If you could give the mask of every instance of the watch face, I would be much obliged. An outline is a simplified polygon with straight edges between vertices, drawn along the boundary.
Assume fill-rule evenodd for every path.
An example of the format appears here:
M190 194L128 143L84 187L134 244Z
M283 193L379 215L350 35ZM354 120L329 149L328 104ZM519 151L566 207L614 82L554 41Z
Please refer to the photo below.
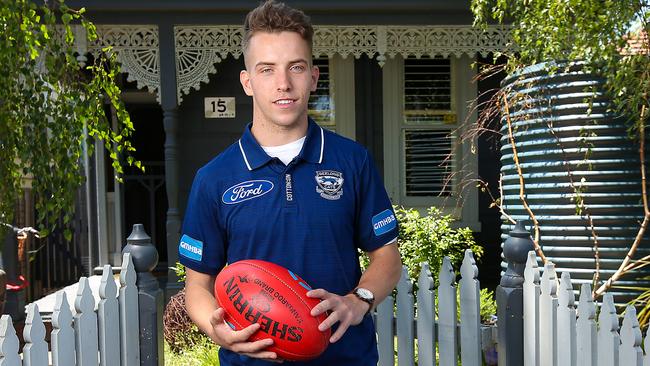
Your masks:
M368 290L364 288L358 288L357 291L356 291L359 296L365 299L372 300L374 299L374 296L371 291Z

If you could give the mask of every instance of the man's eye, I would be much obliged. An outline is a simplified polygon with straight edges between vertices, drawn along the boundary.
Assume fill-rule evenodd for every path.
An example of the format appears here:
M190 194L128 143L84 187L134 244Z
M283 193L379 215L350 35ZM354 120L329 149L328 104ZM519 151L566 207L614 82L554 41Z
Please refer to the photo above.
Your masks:
M305 67L301 65L295 65L291 67L291 70L295 72L301 72L305 70Z
M260 73L268 73L272 71L272 69L270 68L264 68L260 70Z

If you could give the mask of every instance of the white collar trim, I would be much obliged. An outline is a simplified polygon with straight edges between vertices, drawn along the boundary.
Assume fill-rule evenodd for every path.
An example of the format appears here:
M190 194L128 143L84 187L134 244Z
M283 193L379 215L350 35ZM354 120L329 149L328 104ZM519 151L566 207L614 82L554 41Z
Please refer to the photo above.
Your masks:
M252 169L249 163L246 155L243 148L241 143L241 139L239 140L238 141L239 147L246 165L249 171L253 170Z
M321 142L320 155L319 164L322 163L323 158L324 144L324 132L322 127L318 127L320 128L321 136Z

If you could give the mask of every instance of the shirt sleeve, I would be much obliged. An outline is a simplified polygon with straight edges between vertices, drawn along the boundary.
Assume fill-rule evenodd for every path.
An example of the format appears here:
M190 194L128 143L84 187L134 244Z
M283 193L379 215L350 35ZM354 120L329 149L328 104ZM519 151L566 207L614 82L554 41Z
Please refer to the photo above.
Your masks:
M199 170L192 185L185 214L178 251L180 263L189 268L202 273L217 274L225 264L225 248L224 233L218 219L218 202L213 199L210 191L205 183L205 177Z
M398 235L398 223L389 198L382 181L367 151L365 151L365 158L360 172L357 190L357 208L356 233L357 246L364 251L368 252L390 243L396 240Z

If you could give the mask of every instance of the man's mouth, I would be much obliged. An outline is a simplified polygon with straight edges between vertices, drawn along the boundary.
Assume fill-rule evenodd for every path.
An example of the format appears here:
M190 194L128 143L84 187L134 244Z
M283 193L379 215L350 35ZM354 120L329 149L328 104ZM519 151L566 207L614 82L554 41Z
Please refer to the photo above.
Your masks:
M283 106L292 104L297 100L291 99L279 99L273 102L273 103L278 105L282 105Z

